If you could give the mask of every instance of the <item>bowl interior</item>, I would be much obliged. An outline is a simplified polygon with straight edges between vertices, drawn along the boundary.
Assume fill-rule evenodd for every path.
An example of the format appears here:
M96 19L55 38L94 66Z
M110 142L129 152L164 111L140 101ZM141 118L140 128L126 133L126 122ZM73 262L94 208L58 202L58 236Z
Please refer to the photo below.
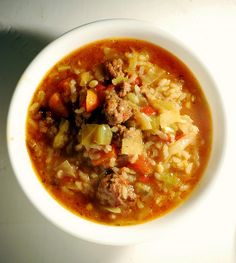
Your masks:
M163 238L175 228L180 227L189 217L192 210L200 203L207 191L209 184L215 175L221 159L223 151L225 134L224 121L224 116L222 108L222 104L215 84L207 70L201 62L184 45L155 26L145 22L130 20L104 20L79 27L65 34L50 44L43 50L39 54L32 62L26 70L19 81L10 106L8 121L7 138L10 158L17 178L21 186L28 197L40 212L52 222L64 230L78 237L91 241L99 243L117 245L125 245L135 243L155 236L154 231L159 238ZM211 109L213 121L213 144L212 151L208 166L202 179L197 188L188 200L179 208L163 217L144 224L134 226L118 227L107 226L94 223L80 218L64 208L52 198L42 186L35 174L26 148L25 139L25 126L28 107L34 92L42 79L51 67L65 56L81 46L96 40L115 37L134 38L149 41L166 49L175 55L185 63L192 71L200 83L206 96Z

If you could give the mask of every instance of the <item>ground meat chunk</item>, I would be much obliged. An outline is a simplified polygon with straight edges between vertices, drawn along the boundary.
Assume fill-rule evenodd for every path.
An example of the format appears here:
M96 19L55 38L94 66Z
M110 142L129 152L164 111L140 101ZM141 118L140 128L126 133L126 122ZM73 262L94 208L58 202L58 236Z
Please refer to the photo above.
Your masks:
M119 88L119 97L125 97L131 90L131 85L127 82L125 82L121 84Z
M111 125L115 125L120 124L128 120L133 114L132 108L131 107L126 100L119 98L115 91L111 91L106 93L104 108L104 111L109 124Z
M117 78L119 76L124 76L123 67L123 63L122 59L118 58L119 59L113 59L111 62L107 61L106 61L104 65L105 65L105 68L108 74L111 78Z
M135 194L133 186L128 184L127 183L122 177L121 175L114 173L112 173L102 178L98 186L96 197L100 204L104 206L117 207L115 206L124 205L128 203L126 202L133 202L136 198L136 194Z
M52 117L52 116L51 112L47 111L46 112L42 112L41 115L42 116L40 120L39 121L39 129L40 133L44 134L50 139L54 138L58 130L57 127L56 122Z

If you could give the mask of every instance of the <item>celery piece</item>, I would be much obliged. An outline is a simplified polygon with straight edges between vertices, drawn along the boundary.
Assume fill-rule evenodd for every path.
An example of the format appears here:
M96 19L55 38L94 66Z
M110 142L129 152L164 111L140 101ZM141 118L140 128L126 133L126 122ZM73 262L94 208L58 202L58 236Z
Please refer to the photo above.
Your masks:
M93 79L93 77L91 73L92 72L87 71L89 72L82 72L80 75L80 86L84 87L85 86Z
M82 128L81 136L82 136L81 140L81 144L85 146L88 146L94 144L93 139L95 130L97 129L97 124L86 124L88 125L84 125Z
M158 179L163 182L166 184L164 185L171 186L179 186L181 182L179 178L173 173L167 173L169 172L161 174L160 175Z
M109 145L111 142L112 136L112 132L109 126L110 125L104 124L100 125L99 126L98 124L97 129L95 133L94 140L96 144L103 145Z
M127 96L128 100L132 102L133 103L138 105L139 103L139 99L137 95L133 93L128 93Z
M127 82L127 78L122 76L117 76L117 77L112 79L112 83L113 85L117 85L125 82L126 80Z
M141 182L137 182L135 185L136 190L138 193L142 193L143 194L148 193L151 189L152 188L148 185Z
M100 145L109 145L111 142L112 136L112 132L109 126L110 125L104 124L99 125L97 124L87 124L82 127L82 139L81 144L86 146L87 145L91 145L95 144Z

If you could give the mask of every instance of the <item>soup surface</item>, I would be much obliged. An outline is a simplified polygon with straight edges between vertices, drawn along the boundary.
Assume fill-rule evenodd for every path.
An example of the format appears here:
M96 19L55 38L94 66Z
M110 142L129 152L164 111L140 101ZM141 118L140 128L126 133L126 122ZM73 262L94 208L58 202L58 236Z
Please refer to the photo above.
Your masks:
M82 47L58 62L46 75L35 92L28 110L26 137L28 150L34 167L40 180L49 193L64 206L78 215L97 222L114 225L137 224L163 215L182 202L192 191L203 174L210 154L212 135L211 117L208 105L198 82L186 66L174 56L162 48L147 42L131 39L105 39Z

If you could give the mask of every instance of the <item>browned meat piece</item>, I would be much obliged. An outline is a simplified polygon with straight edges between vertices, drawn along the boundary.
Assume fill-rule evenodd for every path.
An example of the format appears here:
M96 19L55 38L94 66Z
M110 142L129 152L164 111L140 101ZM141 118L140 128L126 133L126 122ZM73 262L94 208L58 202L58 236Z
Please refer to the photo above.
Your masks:
M106 176L102 178L98 186L96 197L100 204L104 206L106 206L115 207L120 205L124 205L130 202L133 202L136 198L136 194L135 194L133 186L128 184L127 183L122 177L122 176L115 173L107 175Z
M124 84L123 82L121 86L120 84L119 95L121 97L125 97L131 90L131 86L128 82L124 82Z
M49 138L51 139L54 138L57 132L57 126L55 121L52 116L51 112L47 111L40 110L40 117L41 115L39 122L39 131L44 134Z
M133 114L132 108L131 107L126 100L119 98L115 91L111 91L106 93L104 108L104 111L109 124L111 125L115 125L120 124L128 120Z
M111 62L107 61L105 63L105 67L107 72L111 78L115 78L119 76L124 76L123 67L123 61L119 58L117 59L113 59Z

